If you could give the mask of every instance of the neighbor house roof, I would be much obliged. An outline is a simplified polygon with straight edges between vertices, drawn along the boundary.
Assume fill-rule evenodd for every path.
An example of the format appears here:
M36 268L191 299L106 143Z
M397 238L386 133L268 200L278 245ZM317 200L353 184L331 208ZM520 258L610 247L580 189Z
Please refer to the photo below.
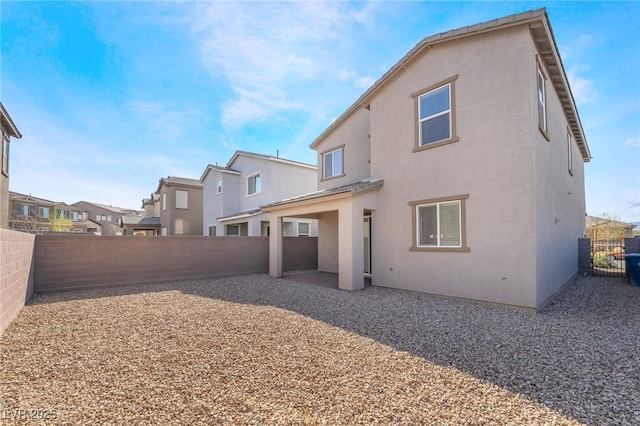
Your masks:
M118 214L124 215L133 213L138 214L138 210L123 208L115 206L92 202L82 200L72 204L75 206L78 204L83 203L91 205L97 207L101 209L108 210Z
M234 220L242 218L250 217L258 214L262 212L260 208L254 208L247 210L233 213L225 216L219 217L216 219L219 221L225 221Z
M203 183L196 179L187 178L171 176L167 176L169 177L164 177L160 179L156 192L160 193L160 190L163 185L167 186L178 185L176 186L199 188L203 188Z
M199 181L203 183L207 175L211 170L215 170L219 171L223 173L227 173L239 175L241 174L241 172L237 170L228 167L224 167L216 165L208 164Z
M160 222L160 218L155 216L135 217L128 217L124 216L122 219L122 225L137 225L149 227L160 227L161 223Z
M30 195L23 194L11 191L9 193L9 199L15 201L21 201L35 203L45 205L52 205L63 204L56 202L50 200L44 199Z
M272 161L288 164L311 169L317 170L317 166L305 163L287 159L277 156L272 156L270 155L238 150L234 154L227 164L225 168L231 168L231 166L238 156L246 156L250 157L266 159Z
M591 156L569 84L558 50L545 8L541 8L488 21L429 36L423 39L379 79L352 105L309 145L313 149L353 113L361 107L369 108L371 99L388 81L403 70L409 63L426 49L438 44L519 25L529 25L532 32L532 36L540 52L541 58L550 74L551 81L560 99L564 113L571 128L582 155L583 161L589 161Z
M9 135L18 139L22 137L20 132L3 105L0 101L0 112L2 127L8 130Z
M634 229L637 225L633 223L628 223L620 221L615 220L610 218L606 218L591 216L587 216L586 221L586 228L604 227L608 226L613 227L618 227L628 229Z

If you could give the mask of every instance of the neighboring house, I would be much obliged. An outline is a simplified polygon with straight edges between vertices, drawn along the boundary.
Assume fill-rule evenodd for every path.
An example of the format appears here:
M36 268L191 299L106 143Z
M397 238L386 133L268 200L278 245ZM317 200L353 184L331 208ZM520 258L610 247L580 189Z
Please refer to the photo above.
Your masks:
M208 165L200 179L204 189L203 234L211 236L269 236L269 215L261 211L260 206L303 193L316 191L317 167L311 165L274 156L237 150L226 166ZM317 236L317 220L306 218L287 218L283 224L285 236Z
M84 201L80 201L72 204L72 205L88 213L88 218L101 226L101 230L99 235L107 236L122 235L121 224L123 217L141 217L141 212L134 210L97 203Z
M2 157L0 167L0 228L8 228L10 211L9 200L9 176L10 154L10 141L11 137L19 139L22 135L12 120L1 101L0 104L0 118L2 137L2 149L1 153Z
M125 216L122 217L121 226L123 235L132 235L155 236L161 234L160 209L160 195L157 193L152 193L150 198L142 200L142 207L144 210L144 216L129 217Z
M203 197L203 188L202 183L195 179L170 176L160 179L156 193L159 194L161 235L165 236L170 235L202 235Z
M634 238L633 231L637 224L618 221L611 218L606 218L590 216L586 216L586 224L585 233L592 241L607 240L616 240L623 241L624 238Z
M9 199L9 204L11 212L9 222L9 227L14 230L32 233L57 232L78 232L83 233L90 232L97 233L99 226L88 221L88 214L81 209L67 204L63 202L56 202L24 194L14 192L10 192ZM55 218L70 219L70 222L56 222Z
M338 273L340 289L363 289L366 273L375 285L533 308L542 307L576 276L578 267L578 240L585 230L584 164L591 156L545 8L429 36L419 43L375 83L310 145L318 154L318 192L262 207L271 214L270 275L282 276L282 233L277 231L283 218L301 216L319 218L318 270Z

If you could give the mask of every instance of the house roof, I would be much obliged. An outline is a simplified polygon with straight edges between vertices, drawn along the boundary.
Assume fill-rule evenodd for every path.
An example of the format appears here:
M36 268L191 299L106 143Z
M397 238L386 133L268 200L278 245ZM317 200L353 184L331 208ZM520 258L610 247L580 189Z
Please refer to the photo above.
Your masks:
M223 173L227 173L239 175L241 174L241 172L237 170L228 167L224 167L216 165L208 164L199 180L199 182L203 183L207 175L211 170L215 170L219 171Z
M258 214L262 212L260 208L254 208L247 210L233 213L233 214L228 215L217 218L217 220L222 221L232 220L247 217L253 216Z
M467 37L511 27L518 25L529 25L535 43L550 75L552 83L560 99L564 113L571 128L582 155L584 161L590 161L591 155L564 68L558 50L545 7L488 21L432 35L423 39L380 78L352 105L309 145L313 150L335 129L360 107L369 108L371 99L381 87L397 74L401 72L409 63L426 49L438 44Z
M586 221L586 228L603 227L609 226L614 227L619 227L627 229L634 229L637 225L633 223L628 223L615 220L610 218L606 218L591 216L587 216Z
M124 216L122 219L122 225L137 225L149 227L160 227L161 223L160 222L160 218L155 216L135 217L131 217Z
M169 177L164 177L159 180L159 184L156 192L160 192L160 188L164 185L169 186L175 185L179 186L188 187L202 188L203 184L199 180L195 179L179 177L171 176L167 176Z
M8 130L9 135L14 137L20 139L22 136L20 132L3 105L0 101L0 112L2 127Z
M272 156L270 155L251 152L238 150L234 154L227 164L225 168L230 168L234 161L241 155L250 157L266 159L272 161L288 164L311 169L317 170L317 166L306 163L290 160L277 156Z
M83 211L82 209L76 206L68 204L64 202L57 202L33 196L10 191L9 194L9 200L14 201L20 201L28 203L33 203L39 205L44 205L54 207L58 207L67 208L71 210L78 211Z
M9 199L15 201L19 201L30 202L45 205L45 204L50 205L62 204L63 203L58 203L50 200L44 199L30 195L23 194L11 191L9 193Z
M296 196L263 206L262 209L267 211L274 207L282 206L303 201L312 200L339 194L344 194L349 193L353 194L378 189L383 186L384 180L380 178L374 178L372 179L366 179L362 181L351 184L333 188L321 190L306 194Z
M124 215L134 213L138 214L138 211L133 209L123 208L115 206L92 202L82 200L72 204L75 206L80 203L90 204L101 209L108 210L118 214Z

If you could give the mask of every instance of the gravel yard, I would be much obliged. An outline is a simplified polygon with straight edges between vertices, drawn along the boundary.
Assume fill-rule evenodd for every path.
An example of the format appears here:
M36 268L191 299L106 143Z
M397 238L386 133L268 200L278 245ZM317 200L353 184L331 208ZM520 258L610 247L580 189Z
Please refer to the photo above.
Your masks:
M587 277L579 279L541 313L375 287L352 293L260 275L220 279L156 284L36 295L0 339L0 423L13 424L262 424L623 424L640 424L640 288L629 286L624 279Z

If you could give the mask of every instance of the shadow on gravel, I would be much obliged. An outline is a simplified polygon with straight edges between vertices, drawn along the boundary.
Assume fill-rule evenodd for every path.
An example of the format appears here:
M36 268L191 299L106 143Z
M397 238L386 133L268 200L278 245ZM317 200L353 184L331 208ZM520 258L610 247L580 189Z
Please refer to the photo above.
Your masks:
M36 295L31 304L45 303L153 292L174 291L241 304L272 306L294 312L352 332L418 356L438 365L452 367L543 404L557 412L585 423L640 424L640 325L640 288L629 286L624 278L580 277L540 313L500 306L432 296L418 293L373 287L357 292L348 292L281 279L261 274L207 280L74 291Z

